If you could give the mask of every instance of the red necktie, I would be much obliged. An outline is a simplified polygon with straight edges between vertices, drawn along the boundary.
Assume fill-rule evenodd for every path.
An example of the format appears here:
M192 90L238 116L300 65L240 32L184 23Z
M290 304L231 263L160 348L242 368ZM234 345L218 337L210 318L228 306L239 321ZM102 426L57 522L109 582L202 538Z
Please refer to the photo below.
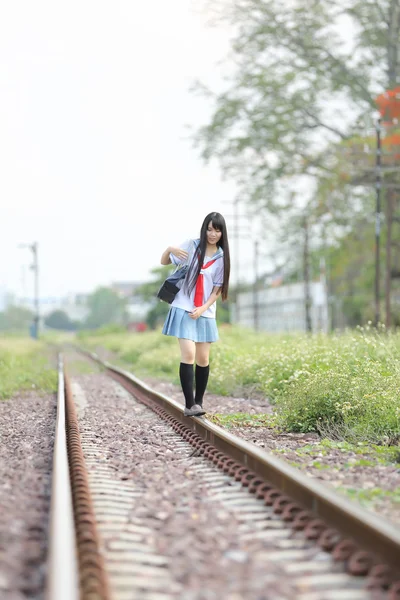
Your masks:
M204 265L203 266L201 271L200 272L196 282L194 301L194 306L198 307L202 306L203 302L204 293L203 284L203 276L202 271L206 269L214 263L217 259L213 259Z

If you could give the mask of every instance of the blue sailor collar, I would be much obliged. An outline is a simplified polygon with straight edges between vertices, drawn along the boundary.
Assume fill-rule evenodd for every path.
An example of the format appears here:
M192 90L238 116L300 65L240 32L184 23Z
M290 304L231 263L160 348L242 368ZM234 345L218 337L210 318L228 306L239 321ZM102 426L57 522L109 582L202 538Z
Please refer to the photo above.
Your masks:
M211 258L213 260L215 260L223 256L224 253L222 248L220 247L218 247L217 251L214 253L212 257L208 257ZM196 248L199 246L200 242L200 238L199 238L195 240L194 241Z

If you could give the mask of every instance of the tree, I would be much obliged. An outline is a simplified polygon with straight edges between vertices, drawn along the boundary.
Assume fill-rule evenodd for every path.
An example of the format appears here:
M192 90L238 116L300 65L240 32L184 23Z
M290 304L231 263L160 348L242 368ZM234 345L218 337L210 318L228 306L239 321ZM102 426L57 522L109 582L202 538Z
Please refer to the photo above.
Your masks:
M87 298L87 306L90 312L85 324L88 329L93 329L110 324L122 324L126 319L126 299L121 297L112 289L105 287L99 287Z
M369 169L370 180L362 179L357 188L344 167L347 158L344 149L366 125L370 126L377 107L376 99L386 90L395 90L400 83L400 9L398 0L302 0L291 1L267 0L235 0L228 2L215 0L212 5L223 6L217 18L233 26L231 62L233 69L222 90L215 94L200 83L194 89L211 98L212 112L209 122L197 130L194 139L205 160L217 159L227 176L237 180L241 200L246 201L257 214L279 214L281 230L293 229L299 214L305 215L310 225L310 236L320 229L319 222L325 216L324 228L332 228L331 237L338 239L354 229L369 205L371 198L370 179L375 177L373 169ZM296 193L297 208L293 211L292 192L305 183L305 192ZM389 222L392 215L390 202L385 212ZM390 282L390 264L385 281ZM392 101L386 94L383 100ZM390 263L390 252L387 248L387 256Z
M48 315L45 320L45 325L50 328L60 330L69 331L73 331L77 329L77 324L70 319L68 315L64 311L60 310L55 310Z
M154 305L148 312L146 316L146 323L150 329L154 329L163 322L168 312L169 305L157 299L157 293L162 284L171 271L172 270L171 265L155 267L151 270L152 280L143 284L137 288L136 295L144 301L147 302L154 300Z
M230 23L234 28L232 51L235 69L226 89L215 95L199 83L196 88L213 99L213 112L209 123L198 130L195 138L205 160L217 159L226 173L239 183L241 197L272 212L287 208L282 192L277 196L277 183L304 175L314 182L333 170L329 149L332 143L344 140L356 130L358 119L375 109L375 96L387 88L393 86L400 81L400 21L398 0L299 0L292 2L273 0L236 0L224 8L219 18ZM341 193L351 193L346 186ZM351 30L352 40L345 32Z
M4 312L0 313L0 330L7 331L27 331L33 322L34 316L33 312L31 310L18 306L10 305Z
M343 315L345 319L345 324L352 326L361 325L369 320L373 320L374 311L372 294L374 275L374 254L373 250L374 240L374 231L370 220L360 216L351 233L343 237L338 246L331 246L327 253L327 261L329 276L330 293L337 298L341 297ZM339 316L333 308L332 321L333 328L339 325Z
M135 294L143 300L147 302L152 300L156 298L159 289L164 281L176 267L173 265L168 265L166 266L159 266L151 269L150 273L152 277L151 281L146 282L141 285L136 289Z

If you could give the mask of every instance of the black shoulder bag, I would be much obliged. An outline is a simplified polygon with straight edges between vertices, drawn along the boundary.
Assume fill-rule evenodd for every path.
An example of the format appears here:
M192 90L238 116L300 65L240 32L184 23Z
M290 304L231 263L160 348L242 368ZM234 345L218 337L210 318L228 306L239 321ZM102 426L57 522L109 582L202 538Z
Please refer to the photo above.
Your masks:
M174 271L164 282L158 291L157 296L160 300L171 304L175 298L176 294L178 293L181 288L183 284L189 268L188 264L185 264Z

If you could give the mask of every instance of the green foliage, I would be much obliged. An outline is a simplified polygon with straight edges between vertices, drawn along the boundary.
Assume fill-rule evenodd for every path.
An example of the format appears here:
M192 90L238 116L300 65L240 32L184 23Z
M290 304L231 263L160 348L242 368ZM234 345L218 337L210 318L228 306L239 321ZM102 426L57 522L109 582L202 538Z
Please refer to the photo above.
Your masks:
M150 272L152 276L152 280L143 284L136 289L135 295L147 302L155 299L158 291L164 281L173 270L176 267L169 265L165 266L160 266L153 268Z
M400 40L396 3L385 0L377 3L372 0L351 0L343 4L329 0L285 2L277 0L234 0L223 4L217 20L232 27L230 62L233 68L222 90L215 94L203 84L196 84L193 90L211 99L212 112L209 119L194 135L194 141L206 161L217 159L227 176L238 182L240 200L248 203L255 215L268 219L268 236L275 231L280 257L286 252L297 264L301 230L300 220L306 215L309 219L314 247L320 241L321 229L329 227L330 246L350 229L356 233L360 215L372 214L369 210L370 195L367 188L348 184L368 172L368 185L374 185L374 152L365 152L374 148L376 139L365 132L376 108L375 99L378 94L399 84L400 78ZM365 297L358 304L352 293L345 306L350 324L360 322L367 309ZM292 193L303 175L313 198L300 197L293 202ZM362 260L364 253L357 247L357 256Z
M393 506L396 510L400 502L400 487L390 490L375 487L371 489L349 488L342 487L337 489L351 499L356 501L366 508L370 508L380 501L384 500L393 502Z
M216 413L208 416L209 420L217 425L227 428L242 427L273 427L275 423L274 419L271 415L263 414L249 414L245 413L223 414Z
M374 210L370 201L366 207L366 213L355 220L351 231L341 239L340 243L332 246L325 253L329 277L330 292L341 304L341 310L344 314L346 325L352 327L365 323L369 320L374 320L375 309L373 296L375 272L375 235L372 220ZM382 265L385 260L386 231L384 229L381 235L382 252ZM398 285L394 281L393 290ZM393 306L394 316L397 308Z
M68 345L72 343L76 343L77 332L73 331L66 331L50 329L46 329L40 336L40 340L54 347L58 347L60 348L64 345ZM90 333L94 333L93 331Z
M148 312L146 316L146 323L150 329L154 330L163 323L168 313L169 307L167 303L160 301L156 301L153 307Z
M85 324L85 327L89 329L94 329L111 324L120 324L124 322L126 318L126 299L121 297L112 289L104 287L99 287L87 298L87 305L90 312Z
M177 369L176 365L179 364L179 349L175 339L167 336L163 336L159 330L156 331L107 334L93 336L89 331L79 333L79 337L83 342L86 347L94 350L99 347L103 347L116 354L123 363L134 370L138 374L165 378L166 374L173 379L174 373Z
M205 161L217 160L228 177L238 182L240 202L247 202L257 219L268 218L268 236L279 243L279 257L287 256L291 265L296 265L289 275L292 280L299 271L299 246L303 246L301 219L308 216L312 245L332 249L332 295L344 297L343 308L348 325L361 324L371 312L373 265L373 232L371 190L375 182L375 135L370 132L378 95L400 83L400 41L397 3L389 0L350 0L344 3L329 0L285 2L277 0L234 0L225 3L215 0L210 8L221 5L217 20L231 27L230 75L224 78L223 89L214 94L201 82L194 85L194 91L208 97L212 107L210 118L194 133L194 140ZM291 196L300 181L306 181L311 198ZM383 184L399 176L395 167L383 174ZM396 322L400 322L400 314L395 314ZM361 231L363 239L355 239Z
M325 433L343 436L352 441L365 440L376 442L394 443L400 439L400 402L397 392L400 382L400 363L398 357L399 336L384 335L368 330L361 329L358 333L321 339L320 346L316 347L312 339L301 347L301 368L295 368L289 377L281 382L281 388L275 391L275 399L281 422L292 431L317 431L322 429ZM288 366L300 358L297 352L291 346L290 353L283 356L284 361Z
M390 447L381 445L369 444L363 442L351 443L347 441L334 441L326 438L321 440L318 451L322 451L325 454L338 449L343 453L368 455L374 463L386 465L400 462L400 451L398 447Z
M398 446L387 446L372 444L364 442L351 443L347 441L337 441L326 438L316 438L315 443L307 444L292 450L298 456L306 459L313 458L320 458L332 456L333 452L340 452L342 459L348 459L347 467L362 466L392 465L400 462L400 450ZM272 452L285 454L288 451L284 448L275 448ZM356 458L361 454L363 458ZM340 464L343 464L343 460L340 460Z
M0 399L7 399L17 392L25 390L33 390L43 392L54 392L57 388L57 371L52 367L44 344L23 338L11 339L13 338L0 338Z
M337 439L346 439L352 442L367 441L371 443L391 444L400 440L400 399L398 392L400 385L400 334L387 333L366 327L339 335L326 336L257 334L241 328L222 326L220 330L221 342L213 345L210 358L211 370L209 389L212 393L247 396L260 391L275 404L275 425L291 431L321 431ZM164 336L158 331L139 334L122 334L100 337L85 337L85 344L89 347L103 346L114 352L137 376L149 375L178 383L179 348L176 339Z
M224 302L223 303L221 299L217 299L217 314L216 319L218 325L227 324L231 323L230 322L230 318L229 303L228 301Z
M235 0L221 12L220 19L233 25L235 33L232 39L232 59L236 67L225 90L213 97L213 113L209 123L198 130L196 138L205 159L217 158L227 173L237 180L242 189L242 196L256 203L265 203L273 213L278 207L273 184L283 177L306 173L313 177L331 169L328 146L347 137L359 115L374 109L374 96L391 85L390 80L391 65L386 24L396 17L389 0L383 0L378 8L377 3L352 0L345 6L325 0L310 5L308 0L299 0L294 3L283 3L276 0ZM337 119L332 119L332 106L345 104L348 110ZM345 20L355 36L354 44L347 43L346 29L340 26ZM400 43L397 36L392 36L393 55L397 57ZM209 96L213 94L199 84L196 89Z
M18 306L10 305L4 312L0 313L0 331L11 332L19 332L28 331L34 317L33 312L25 308L19 307Z
M147 302L154 301L154 305L148 312L146 316L146 323L152 331L162 324L166 317L169 309L169 304L157 300L157 293L165 279L172 272L175 267L170 265L156 267L151 270L152 280L145 283L136 290L136 295L140 298Z
M77 339L84 339L89 336L91 338L96 337L100 338L106 336L114 334L122 334L126 332L125 328L119 325L115 324L111 324L109 325L105 325L94 330L82 330L77 333Z
M77 324L69 318L68 314L61 310L55 310L46 317L45 321L45 325L50 328L58 330L67 331L73 331L77 329Z

